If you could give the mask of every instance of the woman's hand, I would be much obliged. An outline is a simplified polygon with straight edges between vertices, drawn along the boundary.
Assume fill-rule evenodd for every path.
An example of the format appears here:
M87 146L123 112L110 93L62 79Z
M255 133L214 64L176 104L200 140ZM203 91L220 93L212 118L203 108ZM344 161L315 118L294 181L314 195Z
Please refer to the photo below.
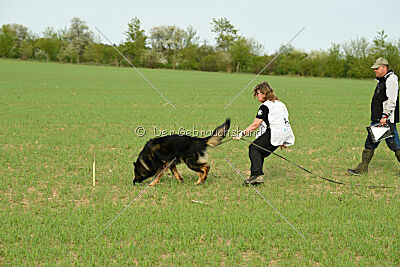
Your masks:
M238 140L240 140L244 135L248 135L258 128L262 123L264 121L261 119L255 118L252 124L250 125L244 130L238 133L233 139Z

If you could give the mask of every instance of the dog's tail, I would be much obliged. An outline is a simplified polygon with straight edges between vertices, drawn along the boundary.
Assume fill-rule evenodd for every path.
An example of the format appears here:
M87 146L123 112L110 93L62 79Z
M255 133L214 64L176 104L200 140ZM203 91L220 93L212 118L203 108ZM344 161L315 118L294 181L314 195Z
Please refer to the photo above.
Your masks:
M206 138L206 143L208 147L215 147L221 144L222 139L225 138L225 137L230 126L230 118L227 118L225 123L219 126L213 131L212 135Z

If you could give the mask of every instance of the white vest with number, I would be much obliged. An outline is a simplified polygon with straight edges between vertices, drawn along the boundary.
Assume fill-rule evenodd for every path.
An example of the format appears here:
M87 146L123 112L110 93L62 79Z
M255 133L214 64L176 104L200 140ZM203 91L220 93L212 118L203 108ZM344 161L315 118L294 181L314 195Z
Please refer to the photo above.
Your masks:
M263 121L259 128L256 138L264 134L267 129L269 123L269 127L271 130L271 144L275 146L285 145L287 146L294 145L295 137L292 130L288 119L289 115L286 107L283 103L278 100L274 101L266 101L261 105L265 105L269 109L268 116L268 122Z

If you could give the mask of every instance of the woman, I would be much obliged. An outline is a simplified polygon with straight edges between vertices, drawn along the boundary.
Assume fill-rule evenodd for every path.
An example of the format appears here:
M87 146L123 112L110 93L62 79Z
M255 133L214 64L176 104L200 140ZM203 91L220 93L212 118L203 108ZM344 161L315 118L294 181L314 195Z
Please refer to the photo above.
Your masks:
M273 90L267 82L262 82L253 88L253 95L262 103L259 108L257 115L252 124L238 134L234 139L239 140L244 136L248 135L259 127L259 130L256 136L256 140L249 146L249 156L251 163L251 174L249 178L244 181L244 184L259 184L264 182L263 177L263 166L264 158L268 157L270 153L276 150L280 145L281 149L294 144L295 138L290 125L288 118L289 115L286 106L278 99Z

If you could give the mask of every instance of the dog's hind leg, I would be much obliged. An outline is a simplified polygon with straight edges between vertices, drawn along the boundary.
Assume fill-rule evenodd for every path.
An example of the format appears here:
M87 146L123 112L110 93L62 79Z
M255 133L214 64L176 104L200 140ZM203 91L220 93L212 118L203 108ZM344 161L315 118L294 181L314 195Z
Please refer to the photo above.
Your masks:
M168 167L167 163L166 163L162 165L157 171L155 175L156 177L152 183L150 183L150 186L153 186L158 183L163 175L167 170L167 165Z
M200 171L196 171L199 176L199 179L198 179L196 183L195 181L195 185L198 185L202 183L202 178L204 174L203 175L203 171L199 170Z
M197 172L199 176L199 178L198 181L194 184L198 185L204 182L207 178L210 167L208 164L204 164L200 166L200 171L197 171Z
M189 166L189 168L193 170L198 174L199 178L195 184L198 185L204 182L207 178L210 167L208 164L203 164L199 166Z
M198 161L198 158L189 158L185 160L186 165L192 170L196 172L198 174L199 178L197 182L194 184L198 185L204 182L207 178L210 167L207 163Z
M175 178L179 181L177 182L183 183L183 179L179 172L178 172L177 168L175 164L172 164L170 167L170 169Z

